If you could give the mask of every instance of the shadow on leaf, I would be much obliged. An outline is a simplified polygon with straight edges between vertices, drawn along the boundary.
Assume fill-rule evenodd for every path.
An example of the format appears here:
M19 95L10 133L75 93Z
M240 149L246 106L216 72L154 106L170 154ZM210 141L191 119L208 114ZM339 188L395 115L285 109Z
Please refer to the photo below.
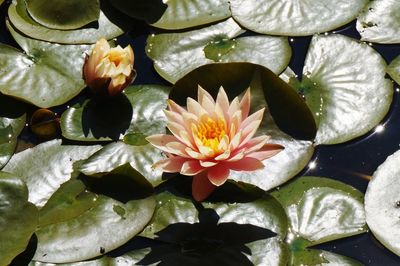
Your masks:
M82 116L82 126L85 136L88 136L90 131L96 139L97 138L107 137L117 141L122 133L123 135L129 127L133 112L132 107L127 97L123 93L115 97L102 100L94 98L85 105Z
M194 203L199 211L199 223L190 224L188 223L175 223L156 233L157 237L155 240L165 242L170 244L151 247L151 251L141 260L138 263L138 265L149 265L160 261L159 265L249 265L253 265L245 254L251 255L251 251L245 244L259 240L270 238L276 235L276 234L267 229L248 224L224 223L218 223L219 217L215 210L205 208L199 203Z

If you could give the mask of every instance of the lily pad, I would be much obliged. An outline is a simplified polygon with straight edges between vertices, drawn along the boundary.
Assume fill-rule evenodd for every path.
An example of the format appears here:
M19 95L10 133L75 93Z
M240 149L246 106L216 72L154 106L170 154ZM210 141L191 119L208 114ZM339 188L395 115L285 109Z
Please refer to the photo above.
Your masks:
M271 136L270 142L283 145L285 149L275 156L263 162L266 167L261 170L249 172L231 172L230 178L235 180L253 184L265 190L271 189L282 184L294 176L303 169L310 159L314 150L313 143L309 140L315 137L315 123L309 110L305 105L304 100L289 86L270 71L260 66L247 63L229 63L223 64L219 63L204 66L196 69L177 82L171 92L170 97L181 105L185 104L187 97L196 98L197 86L201 86L215 96L220 86L224 87L231 99L250 87L252 96L252 102L251 113L265 107L264 118L257 134L265 134Z
M155 247L152 261L149 253L147 263L156 263L157 259L166 262L173 258L184 261L188 264L196 262L213 263L217 259L227 262L226 265L235 265L234 258L240 261L248 263L239 265L252 265L249 261L255 262L260 261L269 261L273 265L283 265L286 258L285 253L285 248L281 241L286 233L286 217L280 205L271 197L267 195L256 200L244 203L203 203L203 206L195 206L191 200L174 196L168 192L164 192L156 196L157 204L155 213L150 223L141 234L151 238L157 237L158 240L187 247L191 245L193 241L200 237L192 248L196 249L197 245L202 245L203 250L209 250L206 257L190 258L190 250L186 255L181 252L181 248L177 249L172 246L169 252L160 248L158 258ZM204 228L209 228L206 230L212 234L204 238L219 238L215 242L203 243L202 236L209 233L201 233ZM262 228L266 228L277 233L277 237L262 239L264 234ZM252 252L242 250L243 254L239 251L233 251L232 246L240 247L242 242ZM214 250L211 246L220 242L225 242ZM255 237L254 241L246 242ZM217 249L219 254L214 254ZM264 257L268 254L268 260Z
M233 18L244 27L256 32L275 35L302 36L325 32L339 27L348 23L355 19L364 6L368 3L368 0L357 0L353 1L341 0L334 1L326 0L318 0L304 1L290 0L286 1L276 0L230 0L232 14Z
M362 266L363 264L353 259L340 255L326 251L322 250L307 249L303 251L296 253L296 257L292 257L291 265L295 266L308 265L334 266L340 265L341 266Z
M91 0L81 1L77 0L69 1L28 0L26 2L26 7L30 15L35 21L44 26L53 29L67 30L80 28L91 22L97 21L100 13L100 5L99 0Z
M399 221L400 211L400 199L399 195L400 191L400 185L398 181L398 177L400 172L398 165L400 161L400 152L397 152L387 158L383 164L379 166L369 184L365 196L365 205L367 224L374 235L383 245L396 254L400 256L400 244L398 240L400 236L400 225Z
M318 177L301 177L271 193L282 205L285 209L289 219L290 231L287 238L287 242L291 245L293 250L302 250L309 246L314 245L341 238L362 233L366 231L365 215L363 203L363 194L352 187L331 179Z
M25 114L22 117L15 119L6 118L0 117L0 169L6 164L13 154L16 147L17 142L17 138L19 134L22 130L25 125Z
M85 45L62 45L54 44L27 38L19 34L8 23L8 28L16 41L24 51L21 51L8 45L0 44L0 52L2 59L0 63L0 89L1 93L15 97L40 107L45 108L63 104L78 94L85 86L82 77L82 69L85 52L89 50L91 46Z
M391 81L385 78L386 62L373 48L366 44L344 36L335 34L328 36L313 36L303 70L303 79L300 84L295 78L291 79L290 83L305 99L314 116L318 126L317 136L315 140L316 144L333 144L342 143L360 136L366 133L380 123L389 110L393 95L393 85Z
M229 2L226 0L167 0L169 1L164 1L168 6L164 13L158 21L152 24L153 26L165 29L182 29L206 24L221 20L230 17L231 13L229 7Z
M361 40L372 42L389 44L394 43L400 43L400 20L398 14L400 7L400 2L395 0L376 0L374 1L370 1L358 18L356 27L361 36Z
M15 176L4 172L0 172L0 229L2 233L0 235L0 265L9 265L15 256L16 256L25 250L28 243L38 224L38 210L33 204L28 202L28 190L24 182Z
M148 23L153 23L160 19L168 6L161 0L134 1L116 0L109 0L112 6L113 6L120 11L129 16L138 19L144 20Z
M391 78L397 82L397 84L400 84L400 56L399 56L393 60L387 68L387 72L390 76Z
M116 248L125 243L135 235L140 232L151 218L153 214L155 202L153 197L137 200L131 200L124 204L113 199L101 195L96 198L95 205L74 218L41 227L36 233L38 240L37 250L33 259L46 262L61 263L80 261L96 257Z
M163 182L162 177L162 170L152 168L152 165L165 158L160 151L149 144L141 145L132 145L121 142L116 142L107 145L87 159L80 167L80 171L86 175L96 175L109 172L121 165L128 163L137 171L142 175L154 186L156 186Z
M32 19L27 11L24 0L16 0L10 5L8 11L8 15L11 22L14 27L23 33L33 38L50 42L69 44L89 44L94 43L101 38L111 39L123 34L123 30L119 27L111 22L101 10L98 21L98 26L72 30L59 30L46 28Z
M201 29L180 33L166 33L148 36L146 50L147 54L154 62L154 66L157 72L169 82L174 83L188 73L198 67L215 62L249 62L262 65L270 69L275 73L279 73L288 65L291 55L291 50L287 38L264 36L236 37L244 32L240 26L231 18L223 22ZM256 53L253 47L257 47Z
M64 183L69 180L74 174L75 168L80 161L85 159L101 148L101 145L91 146L65 146L61 145L61 140L55 140L46 142L14 155L10 160L3 170L14 174L23 178L27 185L29 190L29 201L42 208L54 192Z
M169 90L169 87L157 85L140 85L127 87L122 95L116 98L103 102L96 101L95 99L87 100L83 103L79 103L73 106L63 113L61 120L61 125L62 135L68 139L82 141L109 141L140 134L144 136L165 132L166 119L163 111L166 107Z

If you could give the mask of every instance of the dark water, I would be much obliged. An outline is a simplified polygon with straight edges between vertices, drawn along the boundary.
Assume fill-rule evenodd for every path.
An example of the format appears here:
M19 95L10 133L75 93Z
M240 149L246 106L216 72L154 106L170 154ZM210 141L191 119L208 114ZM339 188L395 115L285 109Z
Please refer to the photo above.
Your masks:
M400 148L400 117L399 92L395 91L393 102L389 113L381 124L383 128L381 132L372 131L362 137L344 144L329 146L318 146L312 160L313 165L302 171L301 175L309 175L329 177L351 185L365 193L368 183L367 177L372 175L378 166L390 155ZM318 246L318 248L330 251L356 259L366 265L381 265L385 266L400 265L400 258L386 249L375 239L371 233L366 233L359 235L339 240ZM121 45L131 44L135 52L135 65L138 75L135 84L167 84L153 69L152 62L144 53L147 35L152 31L143 23L138 23L133 31L123 36L118 40ZM293 52L290 66L300 77L306 53L311 37L290 38ZM372 46L383 56L388 63L400 53L400 45L381 45L373 44ZM4 20L6 12L4 3L0 11L0 15L3 19L0 23L0 42L16 45L5 29ZM355 21L341 28L334 31L358 39L358 33L355 29ZM55 109L61 112L65 107ZM395 83L395 90L400 87Z

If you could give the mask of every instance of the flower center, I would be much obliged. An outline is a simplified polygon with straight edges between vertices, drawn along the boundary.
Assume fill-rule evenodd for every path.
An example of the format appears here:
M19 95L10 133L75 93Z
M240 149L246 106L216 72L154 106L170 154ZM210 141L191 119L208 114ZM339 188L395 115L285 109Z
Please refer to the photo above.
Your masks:
M118 66L121 62L122 60L123 54L121 54L121 52L115 49L111 49L108 55L108 58L110 62L114 63L114 64L117 68Z
M216 152L220 151L218 147L221 140L226 134L226 124L224 119L219 119L216 121L209 117L202 119L202 120L197 126L197 137L200 139L204 146L207 146Z

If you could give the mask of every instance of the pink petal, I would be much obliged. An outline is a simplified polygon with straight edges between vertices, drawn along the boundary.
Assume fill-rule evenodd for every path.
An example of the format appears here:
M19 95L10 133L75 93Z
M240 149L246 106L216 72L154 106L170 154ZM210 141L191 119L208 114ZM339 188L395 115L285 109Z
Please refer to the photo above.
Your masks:
M264 168L264 164L259 160L255 158L249 157L245 157L240 160L233 162L226 163L227 167L228 167L233 170L238 171L251 171L258 170Z
M239 110L240 112L240 105L238 97L235 97L231 103L229 107L228 112L230 118L234 116L233 115Z
M237 151L233 154L231 156L228 160L225 161L229 162L234 162L240 160L244 157L245 153L244 155L244 151L243 149L238 151Z
M242 148L247 142L251 140L251 139L255 134L261 122L261 120L256 120L251 123L246 127L242 129L242 135L240 143L239 148Z
M229 108L229 100L227 95L223 87L220 87L217 97L216 102L223 110L228 110Z
M153 165L154 168L158 168L165 172L171 173L180 172L183 165L188 159L186 158L181 157L177 156L176 156L163 160L162 160L158 162Z
M193 114L198 117L200 117L208 113L208 111L203 108L198 102L193 99L189 97L188 99L187 97L187 108L188 112L192 113Z
M254 158L259 160L262 161L274 156L280 152L284 149L284 147L278 144L265 144L260 150L246 155L248 157Z
M190 147L194 148L194 146L190 138L190 137L189 133L188 135L185 129L181 124L173 122L168 122L167 125L167 127L176 138L183 143Z
M244 96L243 97L240 102L240 108L242 112L242 116L244 120L249 114L250 108L251 95L250 97L250 89L247 89Z
M266 135L262 135L251 139L242 147L245 149L245 153L247 154L258 150L262 148L267 143L270 138L270 137Z
M156 134L158 135L153 135L145 138L151 144L159 149L160 149L166 152L169 152L169 149L165 146L168 144L172 142L177 142L178 140L175 136L171 135L161 134Z
M215 166L217 163L218 162L208 161L204 161L200 160L200 165L203 167L207 168Z
M187 111L184 108L177 104L172 100L169 99L167 102L169 110L173 112L179 113L180 114L185 111Z
M171 142L167 144L166 143L166 148L169 150L166 152L183 157L191 157L186 153L185 149L188 147L186 145L180 142Z
M196 175L201 172L205 170L205 168L201 166L198 160L187 160L182 166L180 173L183 175L192 176Z
M261 121L263 118L263 116L265 108L262 108L245 119L244 119L242 123L241 122L240 130L246 127L250 124L254 122L255 121Z
M216 186L211 183L207 177L207 173L203 172L193 177L192 186L192 194L193 198L197 201L202 201L206 199L216 188Z
M205 90L199 85L198 88L198 101L201 105L205 106L203 104L206 100L212 103L213 106L215 106L215 102L212 96Z
M204 155L196 151L195 151L189 147L188 146L185 150L188 155L195 159L201 160L207 158Z
M226 165L222 164L218 164L218 165L208 170L208 178L212 184L213 184L216 186L220 186L225 183L228 178L230 172Z

